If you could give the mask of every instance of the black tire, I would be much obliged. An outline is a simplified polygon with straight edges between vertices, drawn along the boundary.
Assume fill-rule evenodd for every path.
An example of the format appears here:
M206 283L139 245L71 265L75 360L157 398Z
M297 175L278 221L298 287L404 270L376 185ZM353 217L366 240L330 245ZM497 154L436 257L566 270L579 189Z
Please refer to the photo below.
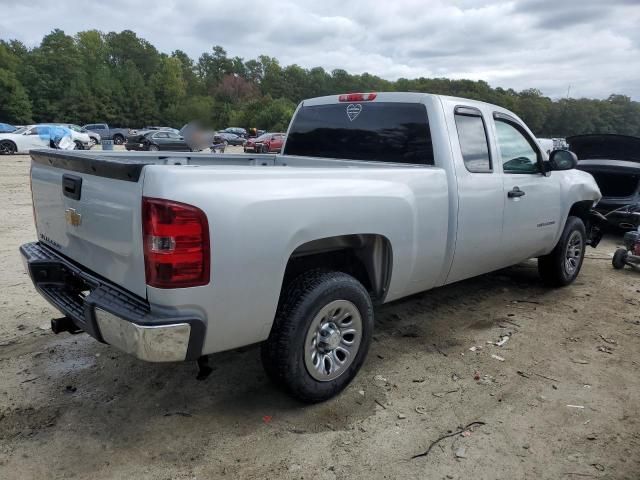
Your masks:
M74 141L75 147L74 149L77 150L84 150L84 145L79 141Z
M550 254L538 258L538 268L539 274L542 280L547 286L556 287L566 286L572 283L579 274L583 262L586 245L586 230L584 224L580 218L569 215L562 234L556 246ZM579 239L580 247L569 246ZM570 249L576 254L571 255L574 262L569 261Z
M615 252L612 261L613 268L618 269L623 269L626 264L627 257L628 253L626 249L622 248L618 248Z
M269 147L267 145L263 145L261 149L261 153L269 153Z
M16 153L17 152L17 148L15 144L11 141L5 140L7 141L0 141L0 155L12 155Z
M149 144L148 151L159 151L159 147L153 144L151 144L150 146Z
M121 135L118 134L113 136L113 141L115 145L122 145L124 142L124 137Z
M374 323L373 309L370 297L363 285L350 275L340 272L332 272L321 270L312 270L293 280L283 293L269 337L262 345L262 361L264 369L270 378L294 397L304 402L313 403L324 401L341 392L353 379L364 362L371 342ZM306 344L311 334L309 329L320 316L320 312L335 302L346 303L357 310L361 320L360 341L352 360L342 368L337 377L322 382L311 375L305 361ZM323 370L326 364L321 360Z

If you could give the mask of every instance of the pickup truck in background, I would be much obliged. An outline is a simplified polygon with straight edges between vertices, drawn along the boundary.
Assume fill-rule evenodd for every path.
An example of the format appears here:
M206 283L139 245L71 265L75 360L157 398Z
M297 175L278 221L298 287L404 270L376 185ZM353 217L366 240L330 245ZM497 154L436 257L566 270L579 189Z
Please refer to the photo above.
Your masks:
M38 241L20 247L26 267L37 290L65 316L52 321L53 331L81 331L147 361L197 360L204 375L207 355L262 341L262 360L269 377L305 403L326 400L345 388L363 365L372 338L375 305L536 258L541 279L550 286L567 286L578 276L587 244L595 247L599 239L592 208L601 196L592 175L574 169L577 161L573 153L559 149L547 157L526 125L514 114L497 106L464 99L417 93L370 93L322 97L301 102L291 122L282 154L137 153L32 151L31 183Z
M121 145L125 143L127 136L131 133L131 129L127 128L110 128L108 124L104 123L100 123L96 124L88 124L83 126L82 128L95 133L99 134L101 139L113 140L114 144Z

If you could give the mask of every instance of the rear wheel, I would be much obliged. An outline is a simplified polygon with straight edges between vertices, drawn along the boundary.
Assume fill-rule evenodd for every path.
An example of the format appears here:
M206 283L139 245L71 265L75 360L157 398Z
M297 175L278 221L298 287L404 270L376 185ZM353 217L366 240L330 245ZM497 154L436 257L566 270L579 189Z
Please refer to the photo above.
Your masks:
M356 375L365 360L372 337L373 327L373 307L367 290L353 277L344 273L313 270L302 275L292 282L283 294L269 338L262 344L262 363L269 377L299 400L311 403L327 400L342 391Z
M93 148L97 143L96 139L94 137L90 137L89 144L89 148Z
M16 145L13 142L9 141L0 141L0 155L11 155L16 153L17 151Z
M627 257L628 253L626 249L620 248L616 250L612 259L612 264L615 269L623 269L626 264Z
M549 286L555 287L566 286L573 282L578 275L582 265L585 252L586 242L586 232L584 224L580 218L571 216L567 220L565 227L558 243L552 252L547 255L538 258L538 270L543 282Z
M114 144L118 145L122 145L124 142L124 138L122 135L116 134L118 135L114 135L113 138Z
M150 146L149 144L148 150L151 151L159 151L159 147L157 145L151 144Z

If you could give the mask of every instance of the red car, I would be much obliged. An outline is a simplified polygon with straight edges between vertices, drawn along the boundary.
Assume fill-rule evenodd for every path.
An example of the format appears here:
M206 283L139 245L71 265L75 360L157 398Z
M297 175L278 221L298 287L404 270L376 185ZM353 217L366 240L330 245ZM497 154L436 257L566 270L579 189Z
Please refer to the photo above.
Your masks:
M244 147L244 153L267 153L280 152L287 134L281 133L266 133L256 138L252 138L248 139Z

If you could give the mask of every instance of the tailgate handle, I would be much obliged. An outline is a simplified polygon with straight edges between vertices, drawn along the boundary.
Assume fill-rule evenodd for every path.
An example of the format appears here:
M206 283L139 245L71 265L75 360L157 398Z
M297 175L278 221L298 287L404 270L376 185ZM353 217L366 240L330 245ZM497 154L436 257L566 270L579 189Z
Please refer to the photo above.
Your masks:
M63 194L67 197L76 200L80 200L82 183L82 178L78 176L67 174L63 174L62 181Z

